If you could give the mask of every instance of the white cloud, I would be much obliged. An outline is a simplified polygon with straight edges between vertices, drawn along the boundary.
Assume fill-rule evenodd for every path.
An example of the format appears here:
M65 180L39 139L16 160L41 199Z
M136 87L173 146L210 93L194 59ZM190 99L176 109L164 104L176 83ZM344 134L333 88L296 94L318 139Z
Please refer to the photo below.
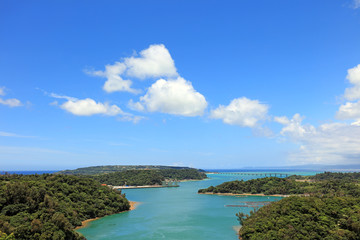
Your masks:
M260 103L258 100L252 100L245 97L233 99L229 105L227 106L220 105L217 109L211 111L210 117L217 119L222 119L224 123L234 125L238 125L244 127L253 127L257 126L259 121L266 120L269 107L268 105Z
M354 85L354 86L345 90L345 95L344 95L346 99L352 101L358 99L360 99L360 64L355 67L350 69L348 69L348 74L346 78L348 79L350 83Z
M309 125L302 125L302 122L304 118L297 113L297 115L296 113L290 121L286 116L280 117L276 117L275 116L274 121L284 125L284 126L281 131L280 134L284 136L289 136L294 140L304 137L307 135L312 134L316 132L316 130L313 126Z
M51 97L59 99L65 99L69 101L77 101L78 99L76 98L63 95L61 95L53 93L48 94L46 91L45 93Z
M105 65L105 71L98 71L86 70L85 72L89 75L108 78L103 87L103 89L107 92L123 91L137 94L141 91L132 88L132 80L125 80L124 76L134 77L140 79L160 77L174 77L178 76L174 62L169 52L163 44L151 45L147 49L140 51L140 57L135 57L135 56L126 58L121 62L116 62L112 65Z
M4 132L0 131L0 136L3 137L11 137L26 138L33 138L33 136L27 136L19 135L14 133Z
M360 120L360 101L354 103L352 102L348 102L340 106L340 107L336 115L337 118L343 120L349 120L353 119Z
M336 164L344 164L359 163L360 155L360 127L358 126L339 123L332 123L330 124L324 124L318 127L315 132L312 133L307 136L300 139L303 145L298 152L295 152L290 155L290 159L298 162L309 163Z
M139 102L134 102L131 98L128 103L128 107L133 110L138 111L145 111L145 109L144 105Z
M114 105L110 105L107 103L103 103L97 102L92 99L88 98L80 100L69 100L61 105L60 107L65 110L75 115L82 116L89 116L97 114L102 114L106 115L113 116L121 114L125 114L124 113L118 106Z
M107 92L123 91L127 92L134 93L136 94L140 91L132 88L131 89L132 81L130 80L125 80L119 75L121 75L125 72L126 68L125 64L120 62L116 62L112 65L106 65L105 67L105 71L90 71L88 70L85 72L91 75L107 78L107 80L102 88Z
M0 104L6 105L10 107L18 107L23 105L20 100L16 99L17 98L6 99L0 98ZM6 95L5 91L5 87L0 87L0 96L4 96Z
M351 88L347 88L344 95L345 99L349 100L350 101L343 104L342 104L336 114L336 118L337 118L341 120L356 120L355 124L360 121L360 101L354 102L356 100L360 99L360 64L354 67L355 68L348 69L348 73L347 77L346 77L353 86Z
M139 123L141 120L146 119L145 117L141 116L128 115L124 115L124 116L118 118L119 121L124 121L133 122L135 124Z
M302 125L303 117L296 113L293 118L290 120L285 117L278 118L273 120L284 125L284 126L280 133L283 136L290 140L300 144L299 150L289 153L289 159L299 164L315 163L320 164L345 164L358 163L360 156L360 130L360 126L353 124L352 125L343 123L329 123L323 124L316 128L311 125Z
M20 100L14 98L10 99L5 99L5 100L1 98L0 99L0 104L6 105L10 107L18 107L23 105Z
M135 57L125 58L124 62L127 66L127 70L126 75L142 79L148 78L165 77L176 77L178 74L173 60L169 52L163 44L159 44L157 45L150 45L147 49L140 51L140 57Z
M90 98L83 99L79 99L71 97L64 95L59 95L54 93L50 93L49 96L59 99L64 99L68 100L59 107L68 112L78 116L90 116L98 114L106 115L110 116L114 116L121 115L117 120L124 121L128 121L132 122L136 124L141 120L146 118L140 116L136 116L130 113L125 112L120 109L117 105L110 105L109 103L105 103L97 102ZM59 106L59 103L56 101L50 104L52 105Z
M275 118L274 116L274 121L284 125L286 125L290 123L290 121L286 116L282 116L280 117L276 116Z
M150 112L159 112L176 115L187 116L199 116L203 115L206 108L207 104L205 97L194 89L191 83L180 77L176 79L170 80L158 79L148 90L146 94L140 98L140 102L135 103L131 100L128 105L134 109L141 110L146 110Z
M5 87L0 87L0 96L5 96Z

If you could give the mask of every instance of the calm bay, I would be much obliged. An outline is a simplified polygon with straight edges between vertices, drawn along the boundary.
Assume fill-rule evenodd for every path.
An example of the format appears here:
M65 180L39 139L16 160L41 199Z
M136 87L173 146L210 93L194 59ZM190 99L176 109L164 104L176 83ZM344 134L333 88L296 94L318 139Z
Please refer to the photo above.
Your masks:
M174 188L127 189L123 191L128 199L132 201L141 202L135 210L105 217L89 223L87 227L77 230L89 240L108 240L113 239L136 240L152 239L153 240L161 239L180 240L195 239L199 240L206 239L223 239L234 240L238 239L235 229L239 227L235 214L241 211L249 214L253 207L229 207L225 205L243 205L247 202L274 201L278 201L282 197L258 196L226 196L197 194L198 189L214 186L222 183L226 181L241 180L247 180L257 178L260 176L248 175L214 174L209 174L209 179L201 181L180 182L180 187ZM312 175L316 172L293 172L290 174L307 175Z

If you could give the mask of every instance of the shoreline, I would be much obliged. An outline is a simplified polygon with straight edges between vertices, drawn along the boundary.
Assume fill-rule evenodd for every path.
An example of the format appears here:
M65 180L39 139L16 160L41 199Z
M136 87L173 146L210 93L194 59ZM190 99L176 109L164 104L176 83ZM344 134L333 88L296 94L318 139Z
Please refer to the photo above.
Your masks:
M289 197L294 195L289 195L275 194L271 195L259 194L243 193L242 194L226 193L217 193L208 192L204 193L199 193L197 194L212 195L229 196L255 196L272 197Z
M91 222L102 218L108 216L111 216L109 215L105 215L107 216L93 218L91 219L89 219L82 221L82 225L81 226L77 226L74 230L76 230L87 227L87 225ZM129 210L128 210L121 212L120 213L126 212L131 211L136 209L136 208L140 203L141 202L129 201L130 205L130 206ZM119 214L119 213L115 213L115 214Z

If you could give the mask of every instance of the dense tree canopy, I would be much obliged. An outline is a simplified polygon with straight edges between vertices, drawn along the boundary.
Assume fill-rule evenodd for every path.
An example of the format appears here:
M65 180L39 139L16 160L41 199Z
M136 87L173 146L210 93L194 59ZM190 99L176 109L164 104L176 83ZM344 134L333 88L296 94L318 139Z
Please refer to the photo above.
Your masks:
M305 177L297 176L275 181L277 186L285 185L290 187L285 193L309 193L304 195L294 196L275 202L261 208L255 212L251 212L250 216L241 212L237 214L239 222L242 226L239 233L241 239L275 239L291 239L295 240L300 239L304 240L321 239L333 240L338 239L343 239L356 240L360 239L360 188L359 183L360 177L360 173L324 173L313 176ZM255 189L262 189L257 187L259 182L268 183L271 179L265 179L256 181L247 181L251 188L253 184ZM213 191L218 187L223 191L231 189L229 183L209 189ZM278 187L262 188L265 194L268 189L279 189ZM313 180L309 182L295 182L298 180ZM278 190L274 192L282 192Z
M304 240L323 239L332 240L339 239L356 240L360 239L360 199L352 197L297 197L293 197L285 198L279 201L263 207L249 217L242 221L242 226L240 230L240 235L242 239L249 239L253 240L260 239L274 240L283 239Z
M130 170L157 170L168 169L172 170L189 169L193 169L195 168L183 167L172 166L150 165L107 165L103 166L96 166L80 168L73 170L64 170L57 173L61 174L80 175L94 175L106 173L110 173L123 171ZM196 169L197 171L204 172L204 170L198 169Z
M13 234L16 239L82 239L84 238L72 230L77 226L80 226L82 221L88 219L121 212L129 209L130 205L125 196L121 192L112 190L91 179L72 176L45 174L43 175L0 175L0 231L6 234Z
M206 174L195 169L161 169L157 170L129 170L104 174L94 175L90 175L89 177L93 178L100 182L105 184L117 186L128 185L134 186L147 185L161 185L163 181L168 180L184 180L193 179L200 180L206 178Z
M343 173L339 175L335 175L325 173L316 175L311 178L301 178L300 180L310 179L314 181L299 181L299 177L292 177L284 178L270 177L254 179L246 181L235 181L225 182L217 186L211 186L206 189L200 189L198 193L227 193L240 194L244 193L253 194L262 194L269 195L276 194L289 195L293 194L320 195L324 195L329 194L335 196L342 196L349 195L357 197L360 197L360 189L358 186L358 178L356 178L358 173ZM336 176L341 176L344 178L338 177L333 177Z

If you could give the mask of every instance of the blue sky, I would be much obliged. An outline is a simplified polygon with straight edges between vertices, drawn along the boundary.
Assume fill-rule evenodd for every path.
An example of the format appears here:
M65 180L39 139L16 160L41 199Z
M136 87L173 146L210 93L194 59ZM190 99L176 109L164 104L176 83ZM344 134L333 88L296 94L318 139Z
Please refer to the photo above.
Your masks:
M201 168L231 168L296 165L316 163L321 164L360 164L360 10L360 2L356 0L288 1L187 1L189 0L134 1L1 1L0 11L0 170L30 170L69 169L88 166L115 164L152 164L189 166Z

